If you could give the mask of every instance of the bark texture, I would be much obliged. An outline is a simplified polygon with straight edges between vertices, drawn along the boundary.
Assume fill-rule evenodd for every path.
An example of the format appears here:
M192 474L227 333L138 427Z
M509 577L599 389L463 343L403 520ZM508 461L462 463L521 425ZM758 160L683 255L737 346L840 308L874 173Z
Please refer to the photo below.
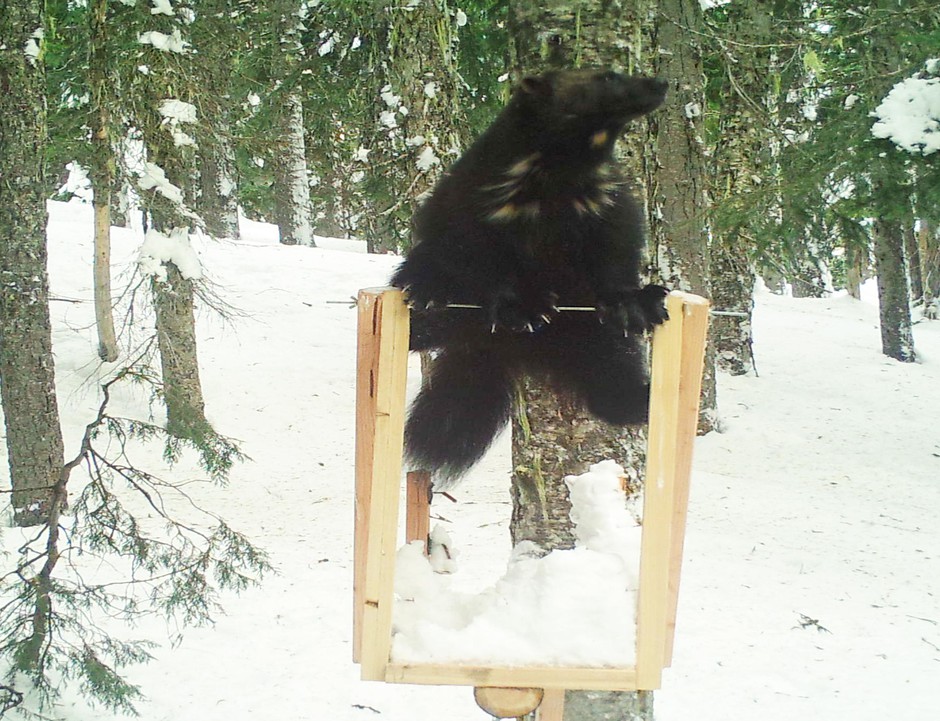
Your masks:
M309 187L309 174L307 169L304 131L304 111L300 95L294 91L284 94L278 109L277 134L280 142L276 148L273 163L273 173L275 192L275 214L281 243L287 245L314 246Z
M173 260L165 261L166 280L152 279L151 288L156 317L156 332L162 372L163 393L167 414L167 430L176 436L191 437L202 432L206 426L197 355L194 310L194 281L182 275ZM152 49L146 56L151 71L141 81L145 111L140 114L141 129L148 159L162 169L168 182L179 188L186 199L194 198L193 182L195 163L193 146L176 145L171 124L166 124L158 110L171 88L173 98L194 104L199 91L192 81L194 57L190 52L168 59L167 54ZM187 232L197 218L184 201L169 197L165 193L152 190L142 194L142 200L149 214L153 229L165 235ZM168 31L179 21L184 36L187 28L179 18L160 16Z
M270 9L273 18L275 35L279 42L281 51L271 72L278 85L276 93L271 96L274 103L274 140L271 160L273 180L275 221L279 228L280 242L287 245L314 246L310 192L310 178L306 161L306 144L304 132L304 109L301 95L297 86L304 55L301 34L304 28L301 16L301 0L277 0Z
M512 422L513 479L512 484L513 512L510 530L513 543L532 541L546 549L571 548L574 544L573 530L569 517L570 503L563 477L586 472L591 464L613 458L624 467L630 488L639 491L646 458L645 429L627 429L611 426L594 418L574 399L556 393L528 379L520 391L522 397L516 405Z
M153 280L152 285L158 343L160 354L164 398L167 410L167 431L179 437L190 437L198 434L205 428L206 422L197 355L194 316L194 291L192 281L183 277L174 263L166 263L167 277L165 281Z
M235 102L233 95L232 67L238 65L243 35L231 28L229 13L233 5L227 0L200 0L195 21L189 26L193 36L193 43L199 50L201 58L195 68L198 82L205 91L196 97L200 121L195 128L200 182L200 190L196 208L205 225L206 232L214 238L239 238L239 223L237 209L236 161L232 128L232 112Z
M923 282L923 297L924 317L935 320L940 318L940 238L935 227L927 220L921 218L917 237L918 241L918 255L921 266L921 275Z
M201 187L201 192L198 210L205 224L206 231L211 237L236 239L240 237L235 176L235 157L229 134L227 115L212 123L208 133L203 133L199 151Z
M904 250L904 239L901 221L894 219L876 219L873 228L874 251L879 299L882 348L884 354L901 362L914 362L916 358L912 330L907 262Z
M395 4L385 7L387 38L386 62L376 85L376 133L369 160L375 212L364 219L369 252L400 250L411 243L411 219L423 196L434 186L444 169L457 158L467 144L468 136L456 65L457 31L453 8L443 0L426 0L412 7Z
M103 361L110 362L117 360L119 352L113 319L110 270L112 189L115 175L115 164L111 140L110 117L111 94L109 89L114 85L109 68L107 22L108 0L92 0L88 8L89 26L89 65L88 80L91 92L91 109L90 116L92 151L90 158L89 175L93 191L94 225L94 301L98 342L98 354Z
M557 395L548 387L530 380L521 386L512 419L513 509L511 531L514 542L531 539L546 550L571 547L573 542L565 475L581 472L591 463L610 457L624 466L634 482L639 485L645 464L645 429L627 429L606 425L569 399ZM517 0L510 4L511 55L514 80L552 68L609 67L631 73L652 74L642 27L651 7L643 1L597 3L584 0L554 0L543 2ZM653 721L652 694L570 691L565 694L566 721L596 721L615 719L626 721ZM621 159L628 165L627 178L638 180L633 189L638 201L645 202L643 179L643 148L647 140L646 121L640 120L627 128L627 141L620 146Z
M53 490L64 465L62 437L56 400L47 274L45 192L43 170L43 152L45 140L45 106L40 39L34 34L42 28L41 3L36 0L0 0L0 107L0 394L5 424L15 523L23 527L45 522L53 505Z
M670 83L670 93L663 108L650 116L650 126L654 141L649 152L653 154L647 165L649 189L650 244L662 284L672 289L687 290L710 298L710 264L705 213L707 180L702 136L705 104L701 46L699 40L703 30L702 11L698 0L660 0L655 20L652 44L656 49L655 73ZM707 347L699 420L699 433L713 430L717 422L714 343L710 342Z
M912 192L905 179L887 159L887 153L881 152L872 159L869 172L872 180L871 199L875 218L872 228L873 253L878 286L882 348L884 354L902 362L912 362L916 360L911 321L910 273L905 248L904 227L912 207ZM876 34L865 59L867 66L877 79L872 97L883 97L894 82L893 76L907 66L903 47L891 43L883 36ZM876 140L874 149L895 150L887 140Z

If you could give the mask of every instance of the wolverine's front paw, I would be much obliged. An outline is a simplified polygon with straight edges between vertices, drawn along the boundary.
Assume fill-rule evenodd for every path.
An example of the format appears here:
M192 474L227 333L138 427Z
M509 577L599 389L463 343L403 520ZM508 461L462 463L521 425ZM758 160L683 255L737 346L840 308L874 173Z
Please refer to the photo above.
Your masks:
M514 290L506 288L494 293L484 305L491 330L501 328L515 332L535 332L552 321L558 312L556 307L557 295L550 292L539 298L531 299L522 299Z
M612 323L630 333L640 333L652 330L656 326L668 320L668 315L664 301L669 290L661 286L650 284L641 289L612 294L596 302L599 320L604 323Z
M429 288L425 286L409 285L405 285L402 289L405 295L405 301L410 308L421 310L444 307L452 301L448 295L437 290Z

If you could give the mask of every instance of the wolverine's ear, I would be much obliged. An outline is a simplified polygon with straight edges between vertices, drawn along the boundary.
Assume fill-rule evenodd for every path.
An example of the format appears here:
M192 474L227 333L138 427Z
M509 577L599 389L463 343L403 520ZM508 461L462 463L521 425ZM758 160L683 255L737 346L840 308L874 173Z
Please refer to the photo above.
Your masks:
M544 97L548 97L552 95L552 83L544 76L527 76L521 82L519 87L524 92L531 95Z

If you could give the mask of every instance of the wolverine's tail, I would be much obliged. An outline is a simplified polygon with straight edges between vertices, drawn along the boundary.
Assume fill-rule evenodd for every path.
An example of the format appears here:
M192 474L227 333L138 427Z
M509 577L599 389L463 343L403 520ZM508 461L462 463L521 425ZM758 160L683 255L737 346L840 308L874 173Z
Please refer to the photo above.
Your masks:
M510 414L513 386L512 374L504 359L489 350L449 348L434 359L429 380L411 405L405 431L405 450L412 467L433 472L437 489L445 486L468 470L486 451Z

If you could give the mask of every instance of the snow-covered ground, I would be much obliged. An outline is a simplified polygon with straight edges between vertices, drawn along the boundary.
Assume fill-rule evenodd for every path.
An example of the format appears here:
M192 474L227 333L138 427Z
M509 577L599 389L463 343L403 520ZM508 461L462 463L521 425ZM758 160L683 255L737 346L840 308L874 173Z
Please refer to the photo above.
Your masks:
M759 377L719 378L723 431L698 440L674 662L656 696L658 721L843 721L922 721L936 717L940 697L940 324L924 322L914 328L921 363L904 365L880 355L876 305L871 300L783 298L760 294L754 327ZM207 277L239 314L225 323L206 310L198 315L201 368L208 414L220 432L238 439L252 460L236 467L226 488L203 486L193 493L268 551L278 571L257 588L221 598L227 611L210 627L187 630L178 646L165 641L176 629L151 619L127 633L163 642L152 662L127 671L149 697L138 708L146 721L330 720L471 721L485 719L468 689L362 683L351 660L355 312L347 302L361 287L384 285L395 259L361 254L361 244L325 240L318 249L278 246L273 228L245 221L243 241L200 244ZM99 377L91 302L91 207L52 203L50 265L58 392L70 458L97 402L95 379ZM459 572L471 585L500 575L508 555L508 443L505 437L456 493L459 503L434 503L460 553ZM114 235L116 277L126 282L141 235L119 228ZM108 721L112 714L88 709L69 691L54 714L70 721ZM128 391L117 394L115 407L125 413L147 414L147 399ZM18 529L6 529L4 547L17 547ZM184 463L173 472L190 478L197 472ZM145 460L153 468L160 458L156 448Z

